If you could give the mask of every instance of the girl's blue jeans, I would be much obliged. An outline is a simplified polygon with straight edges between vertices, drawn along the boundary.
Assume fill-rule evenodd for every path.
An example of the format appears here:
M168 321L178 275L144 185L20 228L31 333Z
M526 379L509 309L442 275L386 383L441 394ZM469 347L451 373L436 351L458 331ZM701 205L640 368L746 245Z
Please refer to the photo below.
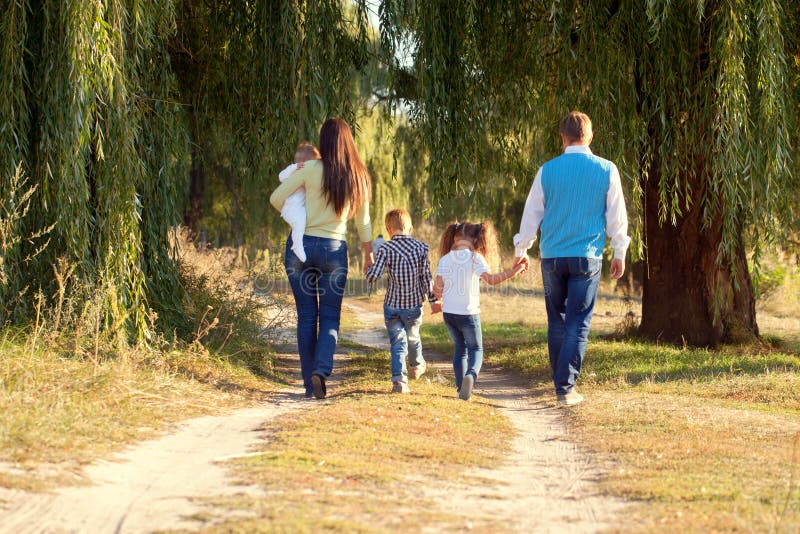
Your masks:
M337 342L340 323L341 308L348 272L348 259L346 241L304 235L303 244L308 260L302 263L291 249L292 243L291 236L287 241L285 255L285 267L294 297L297 311L297 340L302 376L306 393L312 393L311 375L318 374L327 378L331 374L333 367L333 357Z
M457 389L461 388L463 377L468 373L472 374L476 382L483 360L482 332L479 314L471 315L466 315L443 313L443 319L454 345L453 366Z
M602 259L571 257L541 259L541 266L548 322L548 348L556 395L565 395L571 392L580 373L588 340L589 330L599 282Z

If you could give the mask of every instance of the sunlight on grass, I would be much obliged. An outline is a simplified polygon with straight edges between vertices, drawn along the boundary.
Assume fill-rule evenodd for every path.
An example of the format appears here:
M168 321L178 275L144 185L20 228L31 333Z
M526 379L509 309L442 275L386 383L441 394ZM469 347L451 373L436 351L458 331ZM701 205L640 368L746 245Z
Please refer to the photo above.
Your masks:
M563 413L573 438L609 466L603 489L613 494L643 503L632 512L624 532L650 532L768 531L793 532L800 530L800 366L797 308L786 309L786 299L772 298L759 312L765 342L743 346L725 346L712 350L680 347L612 336L628 318L637 319L640 303L610 294L606 288L599 296L590 340L578 386L588 402ZM514 371L532 380L533 391L546 397L554 396L547 347L546 318L539 279L532 273L533 285L483 292L481 313L486 363ZM424 346L448 355L453 348L446 329L437 318L427 318L421 332Z
M633 340L615 340L596 335L591 337L578 387L588 400L576 408L563 412L574 439L608 464L608 475L602 484L607 492L644 503L633 511L626 532L795 531L800 527L800 379L800 359L796 353L772 349L767 345L725 346L715 350L685 348ZM534 389L553 395L545 331L522 323L483 323L486 363L511 369L533 380ZM439 350L451 350L447 332L441 325L428 325L422 329L423 342Z
M269 437L262 454L235 461L238 474L246 482L260 484L268 494L280 495L280 499L242 499L220 503L224 506L251 510L263 521L268 520L275 531L315 531L320 528L361 532L381 531L398 528L416 530L431 522L440 525L461 525L463 518L444 515L431 506L421 506L413 490L414 481L421 478L457 479L466 468L495 466L507 453L512 432L509 421L493 407L483 403L476 397L473 402L463 402L454 397L451 386L445 380L425 378L411 383L413 394L392 396L387 389L388 352L360 350L352 353L345 371L347 378L329 401L314 404L313 408L270 423ZM260 520L224 522L220 530L245 530Z
M132 345L115 333L114 325L107 325L102 307L76 308L69 299L59 300L55 310L46 310L25 328L7 326L0 331L0 452L0 487L45 489L53 485L83 482L78 475L81 466L129 443L157 435L168 423L263 400L288 378L275 364L276 357L262 326L281 327L286 299L255 293L254 264L247 269L238 264L234 251L202 252L183 239L181 261L188 315L177 330L151 337L146 344Z
M67 335L54 338L32 349L27 335L21 333L15 337L7 336L0 346L0 437L0 460L17 471L13 476L6 474L0 480L2 486L41 488L53 483L75 483L74 470L81 465L133 441L153 436L167 423L198 415L217 412L228 407L243 405L265 396L273 386L258 375L267 373L265 369L254 375L255 361L240 354L233 358L239 361L251 360L247 366L231 364L227 356L212 356L200 346L167 348L160 350L143 347L116 350L103 344L97 355L74 354L75 343ZM263 351L259 357L269 367Z

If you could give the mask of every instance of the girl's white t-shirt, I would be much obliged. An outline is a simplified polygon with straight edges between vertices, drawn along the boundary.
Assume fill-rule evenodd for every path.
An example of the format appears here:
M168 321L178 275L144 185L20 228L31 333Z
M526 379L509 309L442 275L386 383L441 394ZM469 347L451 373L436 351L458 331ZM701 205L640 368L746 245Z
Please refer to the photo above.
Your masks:
M463 315L474 315L480 313L480 276L484 273L489 272L490 268L485 258L480 254L468 249L459 249L450 252L441 258L437 266L436 275L442 277L444 284L442 303L442 312Z

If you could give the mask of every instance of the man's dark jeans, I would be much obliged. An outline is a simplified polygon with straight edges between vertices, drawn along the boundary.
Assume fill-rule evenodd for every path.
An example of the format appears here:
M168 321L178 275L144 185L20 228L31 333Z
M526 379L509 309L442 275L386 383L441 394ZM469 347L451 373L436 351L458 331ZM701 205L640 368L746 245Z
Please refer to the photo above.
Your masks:
M541 259L541 265L548 322L548 344L550 363L557 395L565 395L571 392L580 373L586 347L599 282L602 259L571 257Z

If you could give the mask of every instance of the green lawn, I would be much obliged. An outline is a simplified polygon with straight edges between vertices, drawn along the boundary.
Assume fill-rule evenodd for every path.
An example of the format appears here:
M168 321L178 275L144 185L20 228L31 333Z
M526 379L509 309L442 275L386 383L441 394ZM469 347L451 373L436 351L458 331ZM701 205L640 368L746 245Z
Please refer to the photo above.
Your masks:
M800 356L795 352L760 344L749 346L726 346L715 350L686 348L596 335L591 337L578 387L588 401L563 413L573 438L605 465L608 474L601 484L605 491L636 502L624 531L703 532L749 531L796 532L800 529ZM547 399L553 396L547 352L546 330L521 323L494 322L490 316L483 324L486 364L503 366L531 379L531 387ZM439 351L451 350L447 332L441 323L423 327L423 343Z

